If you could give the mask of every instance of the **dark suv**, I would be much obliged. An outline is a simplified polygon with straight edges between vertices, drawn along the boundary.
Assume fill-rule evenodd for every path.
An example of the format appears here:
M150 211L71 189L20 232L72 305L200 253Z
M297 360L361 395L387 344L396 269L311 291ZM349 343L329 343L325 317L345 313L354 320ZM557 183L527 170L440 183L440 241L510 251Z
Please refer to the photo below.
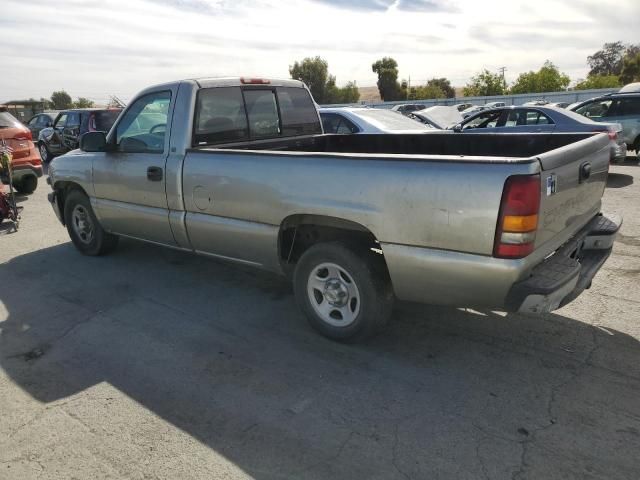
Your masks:
M570 106L569 109L589 118L593 121L618 123L622 125L624 140L629 148L634 150L640 159L640 91L621 92L610 94L600 97L595 98Z
M56 117L51 127L42 129L39 134L37 142L41 158L44 162L48 162L54 157L78 148L80 138L85 132L100 131L108 132L122 110L114 107L114 109L81 109L63 110Z

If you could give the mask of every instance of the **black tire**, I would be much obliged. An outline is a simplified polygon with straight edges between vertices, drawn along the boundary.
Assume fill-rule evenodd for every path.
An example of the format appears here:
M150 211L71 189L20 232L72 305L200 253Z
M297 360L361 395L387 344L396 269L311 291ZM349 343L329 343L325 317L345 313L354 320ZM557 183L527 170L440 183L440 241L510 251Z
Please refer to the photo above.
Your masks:
M102 255L111 252L117 247L119 237L105 232L99 223L93 211L88 197L82 192L78 190L73 190L67 194L64 203L64 217L69 235L76 248L83 254L93 256ZM79 220L81 216L84 220Z
M382 257L364 248L361 253L341 242L330 242L313 245L302 255L296 265L294 273L294 290L297 303L313 328L323 335L333 340L343 342L355 342L372 336L381 330L388 322L393 309L394 297L391 285ZM337 307L329 301L326 295L310 285L319 279L317 275L325 264L337 266L341 277L346 272L346 279L352 280L356 294L347 293L347 300L338 300L347 304ZM348 309L353 318L344 325L336 325L342 317L339 309ZM323 306L330 310L328 322L318 311ZM351 282L339 278L345 288L349 288ZM326 282L331 280L328 272ZM355 305L352 297L357 297ZM336 313L340 318L332 317ZM328 285L325 283L325 293Z
M636 140L634 144L634 148L636 155L639 161L640 159L640 135Z
M25 177L20 181L13 184L14 187L17 192L23 194L31 194L36 190L38 183L37 176L29 175Z
M53 157L49 151L48 148L44 142L40 142L38 145L38 149L41 157L41 160L45 163L47 163L51 161Z

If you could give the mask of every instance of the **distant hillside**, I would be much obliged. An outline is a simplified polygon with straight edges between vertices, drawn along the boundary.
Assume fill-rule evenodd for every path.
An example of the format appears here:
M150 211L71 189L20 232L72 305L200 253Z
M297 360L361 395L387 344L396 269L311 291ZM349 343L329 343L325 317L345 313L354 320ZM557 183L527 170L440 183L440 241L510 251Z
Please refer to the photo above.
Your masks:
M371 102L381 102L381 100L377 86L373 86L369 87L359 87L360 97L360 101ZM463 87L455 87L456 97L463 97Z
M377 86L373 86L371 87L359 87L360 101L373 102L380 102L381 100Z

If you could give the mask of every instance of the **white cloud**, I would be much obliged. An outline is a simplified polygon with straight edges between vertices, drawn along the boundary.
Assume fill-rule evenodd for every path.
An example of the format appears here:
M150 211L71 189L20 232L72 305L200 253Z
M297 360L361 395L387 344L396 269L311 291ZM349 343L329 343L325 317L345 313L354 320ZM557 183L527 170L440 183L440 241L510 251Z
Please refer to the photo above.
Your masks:
M370 65L383 55L391 55L398 61L402 78L411 76L413 84L435 76L447 76L456 85L463 85L478 69L506 66L509 80L522 71L536 69L548 58L573 78L586 76L586 57L608 41L638 42L635 19L640 18L640 3L636 0L619 0L613 9L599 0L556 0L479 2L475 0L354 0L350 3L339 0L104 0L96 3L79 0L3 0L0 28L2 32L0 99L49 96L54 89L65 88L73 97L86 96L103 103L111 93L127 99L149 84L175 79L211 75L253 75L288 78L288 65L306 56L323 55L340 84L353 79L363 86L376 84Z

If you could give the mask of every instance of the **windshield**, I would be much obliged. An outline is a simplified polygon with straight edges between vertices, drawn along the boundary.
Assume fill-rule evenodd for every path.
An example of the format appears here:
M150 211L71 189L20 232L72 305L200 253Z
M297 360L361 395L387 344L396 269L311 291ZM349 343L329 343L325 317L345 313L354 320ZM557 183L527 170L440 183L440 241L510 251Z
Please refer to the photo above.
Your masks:
M432 129L427 126L393 111L378 109L363 109L356 111L352 111L352 114L361 118L371 125L382 130L393 131L410 130L423 131Z

